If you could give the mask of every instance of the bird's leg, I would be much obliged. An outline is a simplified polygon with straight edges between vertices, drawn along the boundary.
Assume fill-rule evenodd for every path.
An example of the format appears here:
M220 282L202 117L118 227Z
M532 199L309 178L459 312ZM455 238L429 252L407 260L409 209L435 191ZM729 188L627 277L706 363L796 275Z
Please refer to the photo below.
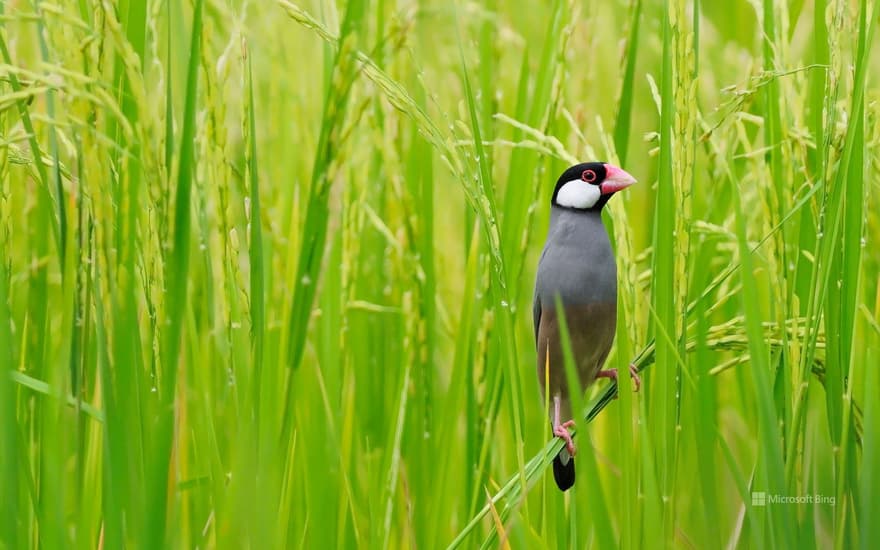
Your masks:
M613 369L600 370L597 374L596 378L600 378L604 377L613 379L616 382L618 378L617 368L611 368ZM629 367L630 374L635 385L635 392L639 391L641 383L641 379L635 366L631 364Z
M576 450L572 440L571 435L568 430L575 425L574 419L572 419L560 424L560 395L554 395L554 409L553 432L555 436L560 438L566 443L566 447L570 455L574 458Z

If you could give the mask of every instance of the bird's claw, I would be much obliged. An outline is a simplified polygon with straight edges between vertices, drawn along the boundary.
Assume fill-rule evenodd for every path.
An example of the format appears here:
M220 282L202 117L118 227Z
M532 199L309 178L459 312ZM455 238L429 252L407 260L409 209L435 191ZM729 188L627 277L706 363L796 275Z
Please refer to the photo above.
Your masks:
M635 385L635 391L638 392L640 388L641 384L641 380L636 367L632 363L629 367L631 377Z
M635 386L635 392L639 391L641 384L641 380L636 367L632 363L629 367L630 374ZM613 379L616 383L618 379L617 368L611 368L613 369L602 370L597 374L597 378L602 377ZM615 394L614 398L617 399L617 395Z
M561 424L553 427L553 434L563 440L566 444L566 448L571 456L574 457L576 453L576 449L574 445L568 429L575 426L574 420L569 420Z

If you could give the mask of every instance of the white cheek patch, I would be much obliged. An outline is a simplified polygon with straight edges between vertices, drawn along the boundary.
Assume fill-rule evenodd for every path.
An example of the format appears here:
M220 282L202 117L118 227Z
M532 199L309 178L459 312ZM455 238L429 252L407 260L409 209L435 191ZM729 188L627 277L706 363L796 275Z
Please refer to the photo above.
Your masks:
M556 201L559 206L581 209L585 209L592 208L599 199L601 194L599 186L590 184L579 179L567 182L560 188L557 194Z

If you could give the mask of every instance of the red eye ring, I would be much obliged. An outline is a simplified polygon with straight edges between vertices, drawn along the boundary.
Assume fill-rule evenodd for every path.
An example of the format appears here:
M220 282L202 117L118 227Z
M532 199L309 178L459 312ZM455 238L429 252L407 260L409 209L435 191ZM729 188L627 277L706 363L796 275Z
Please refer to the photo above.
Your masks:
M582 180L588 183L592 183L596 181L597 177L596 173L593 169L588 169L583 171L581 177Z

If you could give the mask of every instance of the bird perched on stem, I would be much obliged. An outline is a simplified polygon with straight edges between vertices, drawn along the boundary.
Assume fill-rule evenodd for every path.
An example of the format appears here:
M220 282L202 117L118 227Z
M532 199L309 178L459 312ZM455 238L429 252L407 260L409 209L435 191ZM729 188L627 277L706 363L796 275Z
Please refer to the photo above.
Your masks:
M560 490L565 491L573 485L575 480L574 456L575 448L569 430L574 424L569 396L574 389L567 386L556 303L557 296L562 304L581 391L586 390L598 377L617 379L617 369L602 369L613 342L616 326L617 289L616 266L609 238L601 219L601 211L613 194L635 183L636 179L620 168L603 162L592 162L571 166L560 176L553 191L549 232L538 266L533 309L537 356L537 368L543 397L549 390L551 409L550 414L554 435L564 440L566 445L553 460L554 479ZM637 391L641 380L634 367L629 366Z

